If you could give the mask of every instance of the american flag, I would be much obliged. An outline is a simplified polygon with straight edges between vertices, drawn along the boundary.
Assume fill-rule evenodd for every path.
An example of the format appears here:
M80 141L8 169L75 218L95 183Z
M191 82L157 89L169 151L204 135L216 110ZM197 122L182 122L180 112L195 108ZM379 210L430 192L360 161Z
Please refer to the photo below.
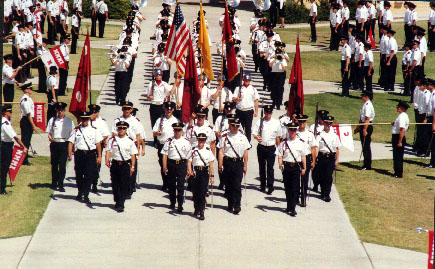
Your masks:
M186 59L185 52L188 46L188 42L190 39L190 34L180 7L177 3L172 26L169 33L169 37L166 46L164 54L175 61L176 61L177 65L177 70L180 75L184 76L186 64Z

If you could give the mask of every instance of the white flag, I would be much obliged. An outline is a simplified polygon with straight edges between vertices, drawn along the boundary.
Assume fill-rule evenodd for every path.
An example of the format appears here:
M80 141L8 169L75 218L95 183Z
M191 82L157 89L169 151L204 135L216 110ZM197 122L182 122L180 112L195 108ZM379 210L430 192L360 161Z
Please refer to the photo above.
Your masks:
M334 131L338 136L341 142L342 146L343 146L353 152L354 152L353 133L351 125L347 124L342 124L338 125L332 125Z

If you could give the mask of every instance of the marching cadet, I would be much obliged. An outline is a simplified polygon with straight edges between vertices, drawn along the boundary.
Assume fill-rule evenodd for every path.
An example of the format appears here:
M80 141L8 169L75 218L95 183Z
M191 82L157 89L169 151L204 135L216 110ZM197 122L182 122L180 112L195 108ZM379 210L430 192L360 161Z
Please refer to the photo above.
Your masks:
M108 7L104 0L100 0L96 5L96 10L99 27L99 38L103 38L104 36L104 30L106 21L108 22L109 20Z
M97 165L101 163L101 142L103 139L99 131L94 127L90 126L89 121L90 117L90 113L85 111L80 113L80 117L81 121L80 125L75 128L68 140L69 143L68 148L68 160L70 160L73 153L73 148L75 149L74 156L76 179L78 190L78 194L76 198L77 201L83 201L87 204L91 204L89 197L90 188L93 180L97 173Z
M263 90L267 90L266 89L270 90L269 85L270 79L268 76L270 71L269 62L269 57L274 54L275 50L274 44L275 42L273 41L274 33L273 31L265 31L266 39L261 42L259 46L260 64L260 73L262 74L263 78L264 85L263 86Z
M217 79L219 82L219 84L217 88L214 93L210 96L213 101L213 109L212 111L213 123L215 123L218 116L224 113L224 105L228 102L232 102L233 96L232 92L231 91L228 87L228 83L227 83L225 75L222 74L222 76L219 75Z
M15 79L15 78L18 74L22 68L22 66L18 66L15 70L12 67L13 60L13 56L10 54L8 54L3 57L5 61L5 63L2 68L2 80L4 84L3 89L3 98L4 102L12 102L14 97L14 84L18 84L18 83Z
M191 151L188 155L189 157L187 163L188 175L192 176L194 177L192 187L194 206L194 215L197 216L199 215L199 220L205 220L204 212L206 205L206 196L209 182L210 180L210 184L214 184L214 173L213 164L215 157L213 153L209 147L205 146L207 138L207 136L204 132L197 135L198 143L198 147L193 147Z
M115 208L120 212L124 212L124 204L126 199L129 195L129 190L130 178L133 174L135 170L136 159L135 156L138 152L133 139L127 135L127 129L129 128L129 124L123 120L116 123L117 135L110 138L107 144L105 160L106 166L110 168L110 173L115 204Z
M424 29L422 29L418 31L417 30L416 39L420 42L419 47L421 54L421 71L424 75L424 68L425 60L428 48L427 43L427 39L426 41Z
M334 171L338 165L339 155L339 148L341 147L341 143L338 136L334 132L331 128L332 122L333 124L334 117L330 116L326 116L324 119L324 129L316 138L316 143L318 146L317 153L318 159L316 167L322 172L318 175L319 179L321 188L321 197L326 203L331 201L330 195L333 180L332 176Z
M374 70L374 60L373 53L371 50L371 44L367 43L364 43L364 49L365 53L364 58L364 75L365 81L366 91L370 93L370 98L372 101L373 97L372 81ZM397 64L397 59L396 61L396 66Z
M161 152L166 141L170 138L174 136L174 130L172 126L175 122L176 123L180 122L173 114L175 107L175 103L169 101L164 103L164 109L165 113L157 120L152 130L154 135L158 140L157 149L159 164L161 168L161 174L163 182L162 189L165 192L168 188L167 177L163 170L163 156Z
M372 157L371 150L371 136L373 132L373 125L370 124L373 120L375 116L375 113L373 105L370 99L372 92L363 91L361 95L361 99L363 103L360 110L360 116L359 123L362 123L362 125L357 125L354 131L355 134L358 133L360 134L360 139L362 147L362 151L364 158L364 163L360 170L371 170Z
M25 40L24 25L19 23L18 28L19 32L17 32L14 39L13 54L15 56L13 60L13 67L15 67L22 66L26 61L28 55L26 53L26 44ZM26 81L27 77L27 73L25 71L25 67L23 67L24 70L18 74L17 80L22 83Z
M257 150L258 161L259 165L260 181L261 183L260 188L262 192L266 192L266 181L267 183L267 194L271 195L274 190L274 173L275 155L276 147L279 145L281 137L281 125L279 119L272 119L273 109L273 105L265 105L263 108L265 115L255 123L253 130L253 137L258 141Z
M74 122L69 118L65 116L65 109L67 104L63 102L59 102L55 104L57 115L53 117L48 121L47 128L48 138L50 142L50 149L51 165L52 179L51 188L54 190L58 189L61 192L66 192L63 185L66 171L66 164L68 156L68 139L74 129Z
M426 105L425 112L426 116L423 122L426 123L433 123L433 113L434 109L433 105L435 97L434 84L435 81L429 78L427 79L426 80L426 88L429 94L424 96L426 97L425 101ZM432 126L428 124L424 126L424 130L428 143L427 148L426 148L424 153L427 158L431 152L432 154L434 148L433 144L434 144L432 140L435 134L432 131ZM426 168L432 168L431 164L428 165L424 167ZM433 155L430 160L434 159Z
M258 113L258 105L259 95L257 90L250 84L251 78L251 74L244 74L243 79L243 86L236 88L233 96L233 102L236 102L236 114L240 121L243 127L246 132L246 136L249 142L251 141L251 129L253 117L257 117Z
M301 207L305 207L306 205L310 171L315 168L316 162L315 164L316 156L316 146L317 148L316 140L314 134L307 129L307 123L308 115L298 114L296 118L299 124L296 135L302 143L303 142L306 146L305 155L306 163L305 167L306 169L305 174L301 176L300 195L301 200L300 205Z
M318 110L317 115L317 119L316 117L317 123L317 127L315 123L310 126L309 131L313 133L316 136L324 130L324 118L328 117L329 111L325 110Z
M432 111L427 111L430 113L432 113L432 127L431 125L432 136L435 131L435 85L435 80L433 79L428 79L428 88L430 88L432 92L431 98L432 96L431 103ZM435 143L432 142L430 150L431 152L431 159L429 165L425 166L425 168L431 168L435 167ZM430 118L428 121L430 122Z
M155 80L150 82L145 92L147 99L151 101L150 108L150 114L151 126L154 127L155 123L160 116L164 113L163 108L163 102L165 101L171 90L171 88L166 82L162 81L162 72L159 68L154 71L154 76ZM157 137L154 137L154 146L157 146L158 140L157 142Z
M343 2L343 6L341 7L340 11L342 18L341 26L342 30L342 35L348 37L349 37L349 27L350 11L348 5L349 5L348 1L344 0Z
M298 214L295 209L298 201L298 195L300 186L301 176L304 176L306 171L306 145L301 140L297 138L298 123L290 123L288 125L289 137L282 141L276 151L278 158L279 169L282 171L287 203L286 212L290 212L290 216L294 217Z
M124 103L127 96L128 91L129 87L129 83L128 69L131 63L131 56L127 53L128 49L126 46L122 46L122 47L112 54L111 61L113 66L115 66L115 98L116 104L120 104Z
M348 44L349 38L346 36L342 36L341 39L342 46L341 55L341 66L342 86L342 96L348 97L349 95L349 91L350 83L349 79L350 63L352 55L351 54L351 48Z
M220 140L218 146L220 150L218 160L219 165L218 169L220 173L224 173L223 176L226 180L225 191L225 196L228 201L228 211L237 215L241 210L241 186L242 180L247 171L248 157L248 150L251 146L246 136L239 132L240 121L238 118L234 118L230 123L230 131L224 134Z
M276 49L273 55L270 56L269 66L270 70L269 77L270 75L270 88L272 101L273 106L276 106L276 109L279 110L282 103L283 96L284 90L284 86L286 78L286 68L287 64L290 60L285 50L286 44L278 41L276 41L275 44Z
M44 63L40 57L37 61L38 75L38 92L41 93L47 93L47 79L46 68ZM48 52L47 47L47 39L43 38L42 40L42 44L38 44L37 49L37 56L40 56L45 53Z
M154 66L162 71L162 80L167 83L169 82L170 76L170 71L172 62L170 58L165 55L164 56L165 47L165 43L160 43L158 46L158 53L156 57L155 55L154 62Z
M409 72L411 75L411 102L413 102L414 91L414 87L412 86L416 85L416 80L420 79L418 78L420 77L424 77L424 74L421 67L422 66L421 61L421 52L419 48L419 46L420 42L417 40L413 40L413 44L411 57L411 61L409 67Z
M296 116L296 113L290 113L290 110L286 108L288 108L288 101L285 101L284 104L284 108L285 106L286 110L285 114L284 114L279 117L280 125L281 123L282 134L281 139L283 139L287 137L288 135L288 130L287 125L293 121L294 121L294 117Z
M411 80L411 75L409 72L409 66L411 62L412 51L411 50L412 44L410 43L405 43L404 48L405 53L403 54L402 61L402 70L404 82L403 81L404 89L403 94L404 96L408 96L410 95L410 91L411 85L410 86Z
M182 135L183 127L183 123L174 123L172 126L174 130L174 136L166 140L161 152L163 156L163 171L167 176L169 197L170 201L170 209L175 209L175 203L178 202L178 207L177 212L181 213L183 211L184 193L184 185L187 174L187 160L189 151L191 151L191 146L189 141Z
M317 38L316 31L316 25L317 9L317 5L315 1L316 0L310 0L311 5L309 15L309 22L311 30L311 43L316 43Z
M58 95L61 96L65 96L66 89L67 85L68 74L69 58L69 54L70 54L68 46L70 44L71 38L70 34L67 34L61 37L61 39L60 50L66 62L66 69L60 68L59 71L59 90Z
M99 105L93 104L89 104L91 105L88 105L89 112L91 113L90 120L90 125L95 128L100 132L103 139L101 143L101 151L104 149L108 138L111 134L109 130L105 120L104 119L100 117L99 113L101 108ZM97 185L99 177L99 173L101 168L101 164L99 164L97 168L98 168L98 172L97 175L92 183L92 185L91 189L93 193L97 193L98 192L97 187ZM102 151L101 154L102 156Z
M198 101L198 105L203 106L201 107L209 109L208 108L210 105L212 101L212 92L207 85L208 78L204 75L203 76L199 75L198 77L200 93L200 97ZM208 114L205 116L208 117Z
M380 35L381 33L379 45L380 43L380 76L378 82L378 83L381 87L385 87L387 78L386 73L386 55L388 51L389 36L388 38L387 33L388 28L382 25L379 25L380 33Z
M16 133L13 128L10 120L12 113L12 107L10 104L2 105L2 112L1 135L1 164L0 187L0 195L7 195L6 188L6 181L9 168L12 158L13 148L14 144L14 140L24 149L24 153L27 155L28 149L21 140Z
M397 65L397 59L396 55L398 51L398 47L397 42L394 37L393 37L396 32L392 29L388 29L387 31L387 35L389 39L388 42L386 53L386 57L385 72L386 78L385 76L386 81L384 89L386 91L394 91L395 80Z
M356 29L357 33L363 37L365 36L364 30L364 26L368 16L367 10L364 4L364 1L358 1L355 15L356 23ZM364 40L364 39L365 38L361 39Z
M404 25L405 43L406 43L410 42L412 39L412 33L411 29L412 25L411 20L410 22L411 12L409 6L409 2L405 1L403 5L404 9L405 9L404 16Z
M77 41L79 38L80 17L80 12L77 8L73 8L72 13L73 14L71 18L71 34L72 38L71 49L71 54L76 54L77 42Z
M184 84L182 83L182 79L181 75L178 75L178 71L174 73L174 78L175 80L172 86L172 88L170 92L170 101L175 103L175 109L173 113L173 114L181 123L182 119L182 110L183 94Z
M339 12L340 8L340 4L334 4L333 7L333 13L331 23L332 28L333 26L332 33L332 38L330 44L330 50L334 50L338 51L340 40L341 30L342 30L341 26L342 20L341 13Z
M24 94L23 95L20 100L21 120L20 119L21 137L22 141L26 147L26 148L30 148L33 132L37 132L37 128L34 122L34 103L30 96L33 92L32 83L28 83L21 86L20 87ZM22 164L23 165L32 165L28 160L28 156L27 154Z
M57 67L55 66L51 66L49 70L49 77L48 75L46 84L48 89L47 95L48 103L47 116L47 120L49 120L56 115L55 106L58 100L57 101L58 95L58 81L56 76L57 72Z
M406 144L406 140L405 133L409 126L409 118L406 112L409 107L407 103L401 100L397 105L397 111L399 114L395 121L392 124L392 141L393 153L394 173L393 178L403 178L403 163L404 149Z
M207 121L207 124L205 119L208 114L208 108L203 108L202 106L198 105L195 110L190 120L189 124L185 126L184 132L187 140L189 140L192 146L193 147L197 147L197 135L200 133L206 133L207 137L206 145L211 148L211 149L215 154L216 144L216 137L213 129Z
M420 83L419 91L420 90L421 91L420 96L418 100L418 105L419 119L418 123L426 123L426 110L430 103L431 92L427 89L427 79L422 79ZM427 133L426 131L427 129L425 125L419 125L416 129L420 129L421 139L421 151L416 154L421 157L422 157L426 155L432 133Z

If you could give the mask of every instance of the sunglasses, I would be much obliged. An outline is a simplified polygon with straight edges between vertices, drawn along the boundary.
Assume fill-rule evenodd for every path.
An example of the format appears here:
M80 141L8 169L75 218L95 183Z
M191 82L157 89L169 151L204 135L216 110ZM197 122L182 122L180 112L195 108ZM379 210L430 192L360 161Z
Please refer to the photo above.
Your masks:
M176 132L182 131L182 129L174 129L175 133Z
M127 130L127 127L119 127L116 129L121 130Z
M122 110L129 110L133 108L127 107L123 107Z

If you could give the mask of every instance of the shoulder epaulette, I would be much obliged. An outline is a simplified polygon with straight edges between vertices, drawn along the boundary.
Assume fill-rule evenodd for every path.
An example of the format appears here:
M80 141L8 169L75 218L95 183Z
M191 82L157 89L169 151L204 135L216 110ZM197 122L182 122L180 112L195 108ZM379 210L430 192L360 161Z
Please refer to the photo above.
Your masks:
M278 118L281 119L286 115L282 115Z
M128 137L131 141L135 141L130 137L128 135Z
M106 119L102 118L103 121L106 121Z
M208 150L210 150L210 148L208 147L205 148Z
M74 128L74 129L78 130L80 127L80 125L78 125L78 126Z

